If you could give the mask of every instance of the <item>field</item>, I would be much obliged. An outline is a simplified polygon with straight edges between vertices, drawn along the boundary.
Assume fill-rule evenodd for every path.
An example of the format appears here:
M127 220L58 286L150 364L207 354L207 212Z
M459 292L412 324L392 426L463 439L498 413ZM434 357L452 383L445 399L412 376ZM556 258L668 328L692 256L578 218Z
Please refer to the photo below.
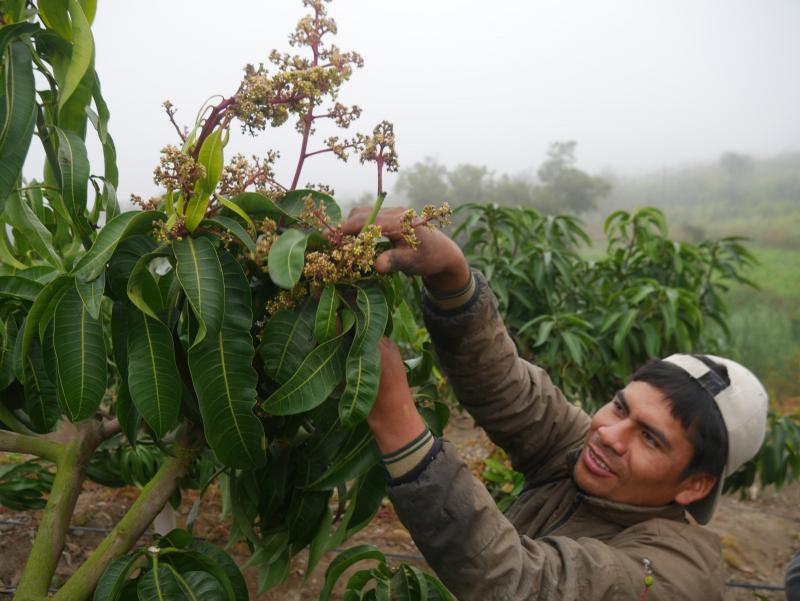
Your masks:
M729 355L750 367L763 379L776 405L788 410L800 408L800 250L790 250L760 246L753 249L759 263L747 276L758 285L758 289L738 285L730 291L727 299L731 313L730 325L731 329Z

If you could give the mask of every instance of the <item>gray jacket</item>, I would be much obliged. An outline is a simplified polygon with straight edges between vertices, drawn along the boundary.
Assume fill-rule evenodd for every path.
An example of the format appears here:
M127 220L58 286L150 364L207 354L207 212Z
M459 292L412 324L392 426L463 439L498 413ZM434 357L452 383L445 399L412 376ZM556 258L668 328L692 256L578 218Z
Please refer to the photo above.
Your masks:
M676 504L653 508L623 505L581 493L571 478L572 466L589 428L590 416L564 398L543 370L521 359L498 313L496 300L481 274L476 274L477 290L471 302L453 315L442 314L429 305L423 311L440 360L459 400L497 445L507 452L515 469L525 474L526 489L504 516L482 483L475 479L449 442L439 443L418 469L390 484L389 495L399 515L426 559L447 587L462 601L523 600L581 601L638 601L645 590L646 560L652 566L653 584L646 596L647 601L721 601L723 588L720 543L715 533L689 522L682 507Z

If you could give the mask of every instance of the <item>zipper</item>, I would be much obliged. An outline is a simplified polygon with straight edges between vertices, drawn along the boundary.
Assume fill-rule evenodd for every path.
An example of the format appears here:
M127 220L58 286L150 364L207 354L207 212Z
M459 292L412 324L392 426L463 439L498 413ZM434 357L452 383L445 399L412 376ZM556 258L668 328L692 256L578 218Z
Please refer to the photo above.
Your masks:
M578 491L574 500L569 508L565 513L558 521L558 522L542 534L539 536L548 536L563 526L574 514L584 499L584 495Z

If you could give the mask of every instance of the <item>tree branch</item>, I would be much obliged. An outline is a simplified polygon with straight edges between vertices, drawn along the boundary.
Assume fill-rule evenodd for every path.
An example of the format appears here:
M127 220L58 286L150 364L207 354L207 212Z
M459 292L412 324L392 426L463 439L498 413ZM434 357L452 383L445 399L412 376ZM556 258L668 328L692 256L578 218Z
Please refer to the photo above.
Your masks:
M102 439L106 440L114 436L122 431L122 426L117 418L112 418L114 419L103 420L100 425Z
M0 451L14 452L34 455L50 461L57 462L62 453L61 446L54 442L50 441L38 436L21 434L4 430L0 430Z
M52 597L52 601L82 601L89 598L103 572L113 560L127 552L134 546L144 532L172 495L202 449L200 445L190 447L176 444L174 456L167 457L159 470L142 490L139 496L127 512L115 527L57 593Z
M11 430L19 434L23 434L33 436L37 435L29 428L7 407L0 401L0 420Z
M15 601L36 601L46 598L52 578L63 550L69 526L85 475L85 470L94 451L107 435L112 435L118 426L116 419L105 423L90 418L74 424L62 418L55 431L40 438L25 436L23 440L31 449L34 445L53 455L56 465L56 472L51 490L27 561L20 580Z
M47 504L42 516L33 545L20 580L15 600L22 601L46 598L51 580L62 552L71 517L79 495L84 475L83 471L80 441L75 441L63 448Z

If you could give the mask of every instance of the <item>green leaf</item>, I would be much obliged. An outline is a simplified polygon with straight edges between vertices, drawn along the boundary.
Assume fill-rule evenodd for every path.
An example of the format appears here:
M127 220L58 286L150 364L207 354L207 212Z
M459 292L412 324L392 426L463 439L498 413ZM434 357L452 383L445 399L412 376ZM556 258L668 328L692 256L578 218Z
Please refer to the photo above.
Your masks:
M333 520L333 515L328 505L326 504L324 516L319 525L316 533L310 545L304 580L307 580L313 572L327 550L328 544L330 537Z
M455 601L455 598L435 576L425 573L424 575L429 585L429 598L435 601Z
M195 540L190 544L189 548L206 556L215 562L227 576L233 590L235 601L248 601L249 597L246 583L237 565L231 557L223 550L208 542Z
M83 140L85 140L87 124L87 121L91 110L89 106L91 101L95 78L95 74L93 64L90 64L88 69L86 69L75 90L64 104L59 108L58 115L58 125L62 130L66 130L74 132Z
M15 275L28 279L36 281L45 286L58 277L59 272L49 265L41 265L19 270Z
M331 339L335 337L336 333L337 311L341 303L341 298L337 292L334 284L328 284L324 289L319 300L315 316L314 333L316 340L321 343Z
M201 225L208 227L214 227L222 229L223 231L231 234L237 238L252 254L256 252L255 243L245 228L234 219L222 216L219 216L201 221Z
M345 342L346 333L318 346L305 358L293 376L267 399L262 406L264 410L275 415L285 415L302 413L320 405L333 391L342 379L347 349Z
M8 218L15 228L20 231L32 248L45 260L58 269L63 270L63 264L59 256L54 249L51 232L44 226L36 215L27 204L17 194L13 194L8 197L6 208Z
M9 44L17 38L42 31L37 24L23 21L0 27L0 55L2 55Z
M220 332L215 336L209 336L189 350L188 361L204 424L207 439L217 458L226 466L247 469L263 465L266 459L265 452L266 444L264 431L260 421L253 413L256 397L257 374L252 366L254 351L250 330L252 323L252 311L249 285L241 268L233 257L226 252L221 252L220 257L225 283L225 314Z
M122 381L127 381L127 333L128 329L127 320L128 305L123 301L115 301L112 306L111 319L111 330L112 350L115 364Z
M214 337L220 332L224 309L224 279L217 252L209 240L205 238L187 238L173 242L173 251L177 260L176 267L177 277L198 320L199 327L192 346L202 341L206 336Z
M117 601L125 584L135 567L141 553L138 552L133 554L119 557L110 564L103 573L99 580L93 596L93 601Z
M131 302L142 312L154 319L160 320L158 312L164 309L164 300L157 282L149 269L149 264L153 259L166 255L163 247L140 257L134 266L127 281L127 295Z
M66 292L57 306L53 319L53 347L55 358L57 395L59 404L70 420L74 422L92 416L99 405L105 392L107 380L106 355L101 321L93 319L85 308L77 290L73 287Z
M202 187L198 184L197 188L190 198L185 213L185 221L186 229L190 232L194 232L205 216L210 198L202 189Z
M356 334L348 354L345 371L347 384L339 403L339 418L346 427L351 427L365 418L374 403L380 378L380 353L377 347L387 325L389 310L382 288L374 281L368 281L357 284L356 323Z
M102 271L101 274L92 281L85 283L78 281L74 282L86 309L95 321L100 318L101 303L105 287L105 275Z
M80 223L87 206L87 189L90 171L86 148L83 140L74 133L60 128L55 128L59 139L58 160L62 178L62 197L68 212L77 226Z
M210 198L220 178L224 164L223 151L222 130L215 130L204 141L198 157L198 162L205 167L206 173L204 177L198 181L186 209L186 227L191 233L195 230L205 216Z
M294 217L284 210L271 199L260 193L256 192L243 192L229 199L229 202L238 207L248 215L255 219L271 218L277 222L283 221L283 225L291 225L297 221ZM229 211L236 214L242 214L227 205L228 204L222 203L226 207L225 212Z
M227 597L220 582L209 573L200 571L190 571L181 575L181 586L187 598L193 601L226 601Z
M289 507L286 517L286 524L288 525L291 548L294 554L311 543L318 529L325 518L325 514L331 494L331 491L308 491L303 489L301 485L314 478L322 467L317 456L301 459L297 468L297 482L300 486L296 487L292 493L288 503Z
M128 312L128 341L127 345L128 365L128 385L131 397L137 410L159 438L163 436L176 425L178 416L182 391L180 378L176 364L174 345L171 333L164 324L143 314L143 313L131 307Z
M340 576L350 567L358 562L370 559L385 563L385 558L382 552L372 545L358 545L347 550L339 554L331 563L326 571L325 584L319 596L319 601L329 601L334 587Z
M536 340L533 346L536 347L540 346L546 342L549 338L551 332L556 322L552 320L546 320L542 322L541 321L538 331Z
M97 110L97 119L96 128L101 144L108 144L108 122L110 118L110 113L107 105L102 95L99 77L95 72L92 94ZM115 188L118 184L116 178L111 178L107 172L105 177L109 178Z
M579 338L574 334L565 330L561 335L564 342L567 347L570 356L576 365L581 365L583 357L583 344Z
M69 276L61 275L46 285L37 296L27 316L24 329L21 353L27 355L34 336L38 329L40 339L43 339L43 333L53 314L58 303L66 290L72 287L73 280Z
M303 360L315 346L314 329L315 309L310 298L294 309L282 309L275 313L266 324L258 350L259 355L264 362L264 367L268 376L280 384L284 383L296 372Z
M201 571L210 575L220 584L224 592L225 598L231 601L235 601L236 597L236 592L230 577L216 555L211 555L194 549L194 544L190 544L178 552L170 554L168 558L169 563L180 572Z
M67 10L67 2L64 0L39 0L38 5L39 14L46 26L55 31L64 39L68 41L72 41L72 28L69 21Z
M132 211L118 215L106 224L99 232L92 246L87 253L83 255L74 268L72 273L79 281L86 282L95 279L105 268L120 243L129 236L140 234L144 234L153 228L153 222L157 220L166 220L166 215L159 211Z
M638 311L635 309L630 309L623 319L613 339L613 347L618 356L622 355L624 343L626 338L630 332L635 320L638 315Z
M363 475L379 461L381 456L372 434L368 427L364 426L352 431L343 445L341 450L326 471L313 482L304 487L304 490L331 490L341 483Z
M72 29L72 51L59 96L59 112L61 112L67 102L76 90L93 63L94 51L94 44L89 23L78 0L68 0L68 8Z
M139 577L137 587L137 593L140 601L187 601L173 572L169 567L160 567L150 571Z
M26 301L33 302L45 286L33 280L17 276L0 276L0 298L11 298Z
M60 415L55 385L50 378L45 367L41 346L38 341L34 341L27 354L23 355L25 363L24 368L24 385L26 404L26 411L35 429L40 432L48 432L54 426Z
M94 20L96 12L97 0L79 0L80 4L85 16L87 22L91 25Z
M324 206L326 212L332 225L340 222L342 217L340 208L332 197L324 193L315 190L303 189L299 189L287 192L281 200L279 205L282 210L296 218L305 210L305 200L310 194L316 207Z
M246 211L233 202L218 194L218 200L222 206L232 212L239 217L244 220L247 225L250 234L255 237L256 235L256 228L254 223Z
M0 100L4 105L0 112L0 211L6 199L15 188L28 152L33 133L36 112L35 89L31 55L27 45L20 41L13 41L2 56L3 82L2 94Z
M108 277L112 291L118 301L127 298L127 282L138 260L144 255L156 249L157 244L151 237L143 235L134 235L126 239L119 244L108 265Z
M135 446L137 441L137 434L141 421L141 416L138 411L131 398L127 383L123 381L120 384L117 392L116 415L120 423L122 431L132 446Z
M308 240L308 236L305 232L295 229L290 229L283 232L277 241L271 246L268 256L268 265L270 277L274 283L283 288L290 289L296 285L302 275L304 264L304 255Z
M198 156L198 162L205 167L206 175L200 182L202 189L206 195L212 194L216 187L220 179L223 169L224 164L222 130L219 129L212 132L204 141Z
M347 525L346 532L348 538L365 527L370 523L380 508L386 492L386 471L382 464L378 463L367 472L358 478L355 487L355 493L353 501L354 507Z
M14 353L17 342L18 335L19 335L16 323L13 318L9 318L6 322L0 320L0 327L3 331L0 340L0 390L3 390L10 386L16 379L16 375L14 372Z

